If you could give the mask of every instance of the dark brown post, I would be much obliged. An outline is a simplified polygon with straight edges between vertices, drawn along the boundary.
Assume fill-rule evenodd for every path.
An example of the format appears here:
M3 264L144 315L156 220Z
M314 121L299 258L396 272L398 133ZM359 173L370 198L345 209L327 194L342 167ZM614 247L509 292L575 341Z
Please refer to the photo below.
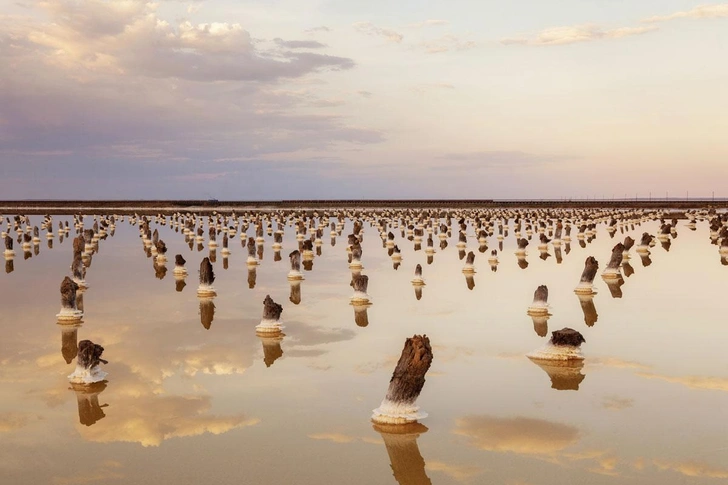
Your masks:
M107 360L101 359L104 349L101 345L95 344L89 340L83 340L78 343L77 365L75 370L72 374L68 376L72 383L81 384L90 384L103 381L107 374L99 368L100 363L106 364Z
M531 305L528 309L528 315L539 314L548 314L548 288L544 285L540 285L535 291L533 301Z
M430 342L426 335L415 335L406 341L399 360L394 372L385 398L377 409L373 411L372 419L375 423L388 424L403 424L415 422L419 419L426 417L426 413L420 412L416 401L425 383L425 374L429 370L433 357Z
M368 293L367 295L368 281L368 276L357 273L352 276L351 286L354 288L354 294L351 298L351 302L354 304L367 304L370 300Z
M578 294L594 294L593 281L596 275L598 268L598 261L592 256L588 256L585 261L585 266L578 285L574 291Z
M584 360L580 348L581 344L585 342L584 337L577 331L570 328L566 328L552 332L551 340L544 347L527 355L530 359L541 360L555 360L559 361L574 360Z
M212 265L209 258L205 257L200 263L199 278L200 283L197 292L198 297L205 298L210 298L216 296L216 289L212 286L216 277L215 276Z
M414 279L411 281L413 285L417 286L421 286L425 285L424 278L423 280L422 273L422 267L420 264L416 264ZM421 288L420 291L421 293Z
M616 279L621 277L620 268L622 262L624 249L624 245L621 243L619 243L613 247L612 254L609 262L606 268L602 274L602 278Z
M268 334L269 333L280 333L283 328L280 321L280 316L284 308L279 304L275 303L269 295L267 295L263 303L264 303L263 316L260 324L256 326L256 332Z
M61 309L60 313L56 315L59 323L76 323L81 320L83 313L76 307L76 293L79 289L79 285L75 283L72 279L66 276L60 285L61 299Z
M287 276L288 280L303 280L303 275L301 271L301 254L299 250L293 250L289 255L290 262L291 268Z

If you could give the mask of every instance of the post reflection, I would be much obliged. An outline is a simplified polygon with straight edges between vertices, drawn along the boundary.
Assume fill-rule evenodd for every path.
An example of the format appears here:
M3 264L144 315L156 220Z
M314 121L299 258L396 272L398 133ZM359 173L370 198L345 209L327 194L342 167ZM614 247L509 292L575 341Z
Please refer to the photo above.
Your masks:
M352 304L354 311L354 319L357 326L362 327L367 327L369 323L368 318L368 309L372 304L368 304L356 303L358 304Z
M425 472L425 462L420 452L417 441L420 435L428 431L427 427L419 423L409 423L411 424L391 425L374 424L373 428L383 439L387 450L393 475L399 485L431 485L431 481Z
M199 311L201 323L204 328L208 330L210 329L213 321L216 307L212 298L199 298Z
M594 293L590 294L577 294L584 316L585 324L589 327L591 327L597 322L598 316L594 302Z
M533 324L534 330L539 337L543 337L547 336L548 332L548 321L552 315L547 313L545 314L530 314Z
M585 375L581 372L583 368L584 364L583 360L569 360L565 361L549 360L536 360L532 359L530 360L548 374L551 381L551 388L557 390L571 390L578 391L580 383L585 379Z
M624 285L625 281L621 275L615 279L604 279L604 280L608 287L610 291L612 298L622 298L623 295L621 287Z
M66 364L71 364L78 354L78 329L79 325L61 325L61 353Z
M107 381L102 381L91 384L80 384L72 383L71 388L76 394L78 408L79 422L86 426L92 426L106 416L102 408L107 407L108 404L99 405L99 395L107 388Z
M263 360L267 368L271 367L277 359L283 356L283 351L281 345L285 334L279 332L279 333L268 335L256 334L261 341L264 355L264 359Z

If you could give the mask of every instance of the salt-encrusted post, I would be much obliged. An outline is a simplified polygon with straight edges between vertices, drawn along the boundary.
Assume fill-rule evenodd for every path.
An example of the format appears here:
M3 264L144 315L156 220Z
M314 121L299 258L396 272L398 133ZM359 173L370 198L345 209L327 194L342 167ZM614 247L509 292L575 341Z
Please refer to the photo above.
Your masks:
M256 326L256 332L268 334L269 333L279 333L283 328L280 321L280 316L283 310L281 305L273 301L269 294L267 295L264 301L264 306L262 319L260 324Z
M56 315L59 323L76 323L80 321L83 316L83 312L78 309L76 303L76 293L80 286L67 276L66 276L60 285L61 301L61 311Z
M527 355L530 359L541 360L555 360L559 361L576 360L583 360L584 358L580 349L581 344L585 342L584 337L577 331L570 328L563 328L563 329L552 332L552 336L549 342L542 348Z
M429 369L433 359L433 355L429 340L426 335L415 335L406 341L397 365L392 376L386 396L378 408L373 411L372 422L383 424L401 424L412 423L427 416L427 414L419 410L416 401L425 383L425 375Z
M101 359L104 349L101 345L95 344L89 340L83 340L78 343L77 365L75 371L67 377L72 383L81 384L90 384L103 381L107 374L99 368L100 363L108 364L107 360Z
M548 289L546 285L540 285L535 291L533 301L527 312L529 315L542 314L548 314Z
M588 256L585 261L585 266L578 285L574 291L578 294L595 294L593 283L598 267L598 261L592 256Z

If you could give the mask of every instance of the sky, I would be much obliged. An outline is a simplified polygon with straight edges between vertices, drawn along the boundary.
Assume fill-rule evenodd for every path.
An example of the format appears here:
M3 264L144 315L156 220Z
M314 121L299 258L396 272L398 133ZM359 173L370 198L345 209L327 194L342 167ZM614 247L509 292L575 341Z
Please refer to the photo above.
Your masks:
M207 199L234 200L400 198L599 198L728 196L728 77L728 4L677 0L450 0L446 2L302 0L160 0L156 3L134 0L0 0L0 199Z

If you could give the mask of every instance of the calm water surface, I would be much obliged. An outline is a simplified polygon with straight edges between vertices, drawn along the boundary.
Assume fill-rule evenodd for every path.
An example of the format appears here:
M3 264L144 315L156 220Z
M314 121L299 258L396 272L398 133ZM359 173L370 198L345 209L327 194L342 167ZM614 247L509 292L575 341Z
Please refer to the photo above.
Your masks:
M61 243L57 234L50 249L43 234L37 253L26 259L19 244L13 261L0 276L2 311L0 318L0 484L238 484L242 483L455 484L649 484L718 483L728 478L728 326L725 321L728 275L704 221L692 232L682 220L669 251L655 245L647 267L633 249L622 287L610 289L597 275L596 322L587 327L580 299L573 293L587 256L594 255L603 270L621 233L611 239L602 224L596 238L583 249L575 237L568 251L541 260L534 235L524 270L516 263L514 234L507 236L496 272L492 272L486 257L499 243L492 235L487 253L479 253L477 240L470 236L468 250L476 251L474 286L464 278L454 235L445 250L438 248L431 263L394 229L404 260L396 271L375 229L365 225L362 259L372 301L365 328L355 322L346 249L351 220L333 247L326 228L324 243L300 287L301 303L291 303L287 253L297 248L293 228L287 228L280 260L275 263L271 237L267 236L261 263L251 275L239 237L232 238L227 262L217 250L215 314L209 330L202 325L196 290L198 265L210 249L190 250L181 233L153 224L170 249L163 279L143 250L138 228L123 221L100 245L87 272L83 324L75 329L56 325L60 281L69 273L73 233ZM426 333L433 344L434 360L418 403L430 416L408 435L375 431L368 418L383 398L406 337ZM525 313L538 284L549 285L551 312L547 332L569 326L586 336L584 368L539 367L524 356L545 343L544 328ZM91 389L72 389L66 377L74 369L73 345L84 338L104 345L108 381ZM283 305L284 338L264 340L255 333L266 294ZM180 292L172 272L176 252L184 255L190 275ZM410 282L417 262L423 265L426 284L419 301ZM656 235L659 222L648 222L630 232L637 241L644 230Z

